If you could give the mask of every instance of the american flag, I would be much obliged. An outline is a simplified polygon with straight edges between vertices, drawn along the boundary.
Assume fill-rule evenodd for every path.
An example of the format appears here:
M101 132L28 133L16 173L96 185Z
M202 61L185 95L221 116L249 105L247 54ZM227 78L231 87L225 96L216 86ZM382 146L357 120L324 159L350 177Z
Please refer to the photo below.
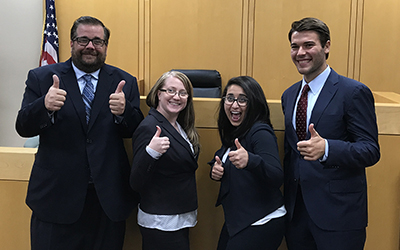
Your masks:
M58 40L59 42L58 36L58 32L56 18L55 4L55 0L46 0L46 14L44 24L44 29L42 43L42 50L40 60L40 66L48 65L49 64L58 63L59 52L58 51L59 47Z

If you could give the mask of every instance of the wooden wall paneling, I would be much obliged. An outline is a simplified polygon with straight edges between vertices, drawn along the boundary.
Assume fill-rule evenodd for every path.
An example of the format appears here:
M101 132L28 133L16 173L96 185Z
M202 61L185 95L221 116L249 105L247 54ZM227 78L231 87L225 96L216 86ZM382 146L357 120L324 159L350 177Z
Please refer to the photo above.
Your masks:
M120 0L111 1L103 0L88 0L84 1L76 0L56 0L56 12L59 35L59 44L60 62L67 60L70 56L70 30L75 20L81 16L87 15L95 17L99 19L110 29L111 33L110 39L108 47L106 63L116 66L126 71L135 76L139 76L139 4L138 0L130 0L132 1Z
M149 91L152 85L150 82L150 19L150 8L151 0L139 0L139 13L140 11L139 20L139 69L140 79L143 79L144 86L144 90L142 95L146 95Z
M242 13L243 0L178 0L172 1L152 0L150 6L150 76L149 83L151 87L161 75L161 74L171 69L213 69L217 70L221 73L223 85L229 78L240 74Z
M247 0L243 0L242 15L242 27L241 48L241 64L240 75L244 75L247 73L248 61L247 54L248 56L248 44L249 34L248 36L249 30L248 24L249 22L249 1Z
M373 0L364 0L364 14L362 30L363 34L362 45L362 54L360 55L361 65L360 80L375 91L391 91L400 93L400 86L399 82L400 76L400 72L398 64L398 60L400 56L400 47L396 44L400 39L400 1L396 0L375 1Z
M361 60L362 52L362 43L363 37L362 26L364 15L364 0L357 0L356 8L357 12L355 13L356 17L353 19L355 19L355 23L351 23L351 27L355 27L352 29L355 30L354 44L354 48L348 48L350 49L354 49L354 56L353 75L349 75L347 76L356 80L360 81ZM354 40L350 38L349 40Z
M31 211L25 203L25 200L27 188L32 165L37 149L29 148L0 147L0 231L0 249L30 249L30 221Z
M252 76L253 58L253 51L254 51L253 47L254 43L254 28L255 0L243 0L242 35L242 47L241 64L241 68L240 75L245 75Z
M318 18L325 22L330 29L332 39L331 48L331 52L327 63L336 71L341 74L346 75L348 66L349 40L351 11L352 1L345 0L329 1L312 1L308 0L292 1L288 0L278 1L270 1L257 1L255 4L255 16L253 64L253 76L262 86L266 95L267 99L279 99L285 89L301 78L291 60L290 55L290 43L288 40L288 34L292 22L308 16Z
M400 143L400 134L396 135L379 135L379 139L381 150L381 159L376 165L367 169L368 198L369 220L367 230L367 236L365 250L388 249L399 249L399 240L400 232L399 228L400 222L400 198L399 194L400 186L400 169L398 165L399 159L400 161L398 146Z
M31 211L25 204L25 200L28 183L27 181L14 181L0 180L0 209L1 213L0 218L0 249L30 249L30 223Z
M190 239L191 249L195 250L212 249L216 249L217 244L219 237L220 231L224 222L224 217L222 209L222 206L216 207L215 206L219 191L220 183L210 179L210 166L206 163L213 159L214 153L220 148L221 144L219 138L218 132L216 128L200 128L198 130L200 137L200 141L202 146L198 162L198 169L196 172L197 187L199 208L198 206L198 222L196 226L190 230Z
M146 32L145 19L146 14L145 13L145 2L140 0L138 2L138 73L137 78L141 80L142 81L139 88L140 95L144 95L145 91L146 93L145 76L144 78L145 72L145 36Z
M351 2L351 11L350 21L349 44L348 63L347 76L349 77L357 80L359 80L355 78L356 75L359 76L359 67L355 67L360 63L359 57L356 61L356 54L359 55L360 53L361 48L360 43L360 37L358 36L360 29L360 23L362 23L362 18L359 17L363 15L358 15L359 11L359 7L358 2L359 1L355 0Z

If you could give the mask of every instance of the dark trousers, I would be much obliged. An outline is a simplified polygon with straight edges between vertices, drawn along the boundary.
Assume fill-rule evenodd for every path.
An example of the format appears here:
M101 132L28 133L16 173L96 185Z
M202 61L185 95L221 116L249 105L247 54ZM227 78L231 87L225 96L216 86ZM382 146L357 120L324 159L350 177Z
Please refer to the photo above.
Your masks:
M366 238L366 232L365 228L360 230L338 231L331 231L323 230L314 223L310 217L305 206L301 192L300 188L297 193L295 208L292 221L287 224L286 239L288 250L356 250L363 250Z
M125 231L125 221L118 222L114 222L109 219L104 212L100 204L94 188L89 188L82 214L78 221L72 224L60 224L47 222L43 221L36 217L33 212L31 222L31 249L34 250L121 250L123 246Z
M224 223L220 236L217 250L244 250L248 249L255 250L276 250L281 244L284 234L285 228L284 230L285 224L284 217L281 217L270 220L267 224L256 226L250 226L236 234L231 237L229 237L227 229Z
M190 250L189 237L189 228L185 228L175 231L163 231L156 229L152 229L146 228L139 226L142 236L142 250Z

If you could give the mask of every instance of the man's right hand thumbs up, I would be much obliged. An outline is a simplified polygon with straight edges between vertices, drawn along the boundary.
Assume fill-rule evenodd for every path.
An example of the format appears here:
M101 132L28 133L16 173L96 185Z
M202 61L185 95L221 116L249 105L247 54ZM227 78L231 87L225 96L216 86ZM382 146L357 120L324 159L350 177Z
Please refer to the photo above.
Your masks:
M60 110L62 106L63 106L66 99L66 95L67 95L66 91L59 88L59 80L58 76L54 74L52 77L53 79L53 84L49 89L45 97L45 106L47 110L52 111L56 111Z
M155 134L150 142L148 146L152 149L162 154L166 152L169 148L170 146L170 142L168 137L160 137L161 132L161 128L158 126L156 126L157 130Z

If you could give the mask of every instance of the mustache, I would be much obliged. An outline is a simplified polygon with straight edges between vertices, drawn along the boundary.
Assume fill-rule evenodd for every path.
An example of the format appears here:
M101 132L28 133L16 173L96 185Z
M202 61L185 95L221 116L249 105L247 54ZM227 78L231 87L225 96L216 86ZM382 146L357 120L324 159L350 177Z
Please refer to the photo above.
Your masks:
M94 50L83 50L82 52L81 50L81 55L91 55L96 56L99 54Z

